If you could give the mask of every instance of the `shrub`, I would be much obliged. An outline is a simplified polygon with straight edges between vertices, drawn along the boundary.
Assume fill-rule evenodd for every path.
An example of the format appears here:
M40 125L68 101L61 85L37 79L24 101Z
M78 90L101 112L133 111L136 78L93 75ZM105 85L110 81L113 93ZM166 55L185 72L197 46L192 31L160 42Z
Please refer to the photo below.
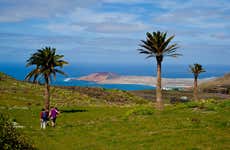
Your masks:
M216 100L212 99L209 99L205 100L201 100L198 102L196 102L192 101L194 102L190 102L186 104L185 105L189 108L196 108L201 109L207 111L216 111L218 109L218 105Z
M227 100L223 102L218 105L222 108L226 108L230 107L230 100Z
M33 150L37 149L29 142L28 143L28 139L26 139L24 135L23 135L13 127L12 123L9 120L9 119L1 114L0 115L0 149L5 150Z
M216 111L218 108L216 104L212 103L205 103L204 106L203 106L205 110L210 111Z
M194 108L199 107L199 103L197 102L190 102L186 103L186 106L189 108Z
M135 115L135 116L142 115L152 115L154 112L152 108L138 107L133 109L132 109L126 112L125 117L127 117Z

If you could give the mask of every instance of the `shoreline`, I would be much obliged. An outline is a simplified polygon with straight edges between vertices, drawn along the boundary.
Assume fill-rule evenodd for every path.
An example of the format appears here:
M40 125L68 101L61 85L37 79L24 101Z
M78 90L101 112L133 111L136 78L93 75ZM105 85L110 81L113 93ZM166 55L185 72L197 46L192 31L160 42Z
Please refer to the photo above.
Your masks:
M103 78L99 80L98 80L94 78L89 78L89 76L85 76L77 78L66 78L65 81L67 82L73 80L86 81L93 82L99 84L131 84L149 86L156 87L157 78L156 77L146 76L123 76L125 75L117 77L111 78ZM194 79L192 78L162 78L162 88L191 88L193 85ZM215 79L215 77L210 77L212 78L207 78L199 79L198 81L199 85L201 83Z

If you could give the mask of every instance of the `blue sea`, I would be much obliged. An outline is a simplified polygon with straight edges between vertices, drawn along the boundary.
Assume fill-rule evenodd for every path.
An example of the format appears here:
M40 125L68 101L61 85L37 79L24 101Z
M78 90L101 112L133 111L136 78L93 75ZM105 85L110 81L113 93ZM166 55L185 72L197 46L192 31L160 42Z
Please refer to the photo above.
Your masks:
M114 64L116 65L102 64L73 64L63 67L63 71L67 73L70 78L74 77L79 77L87 75L92 73L99 72L111 72L116 73L120 75L128 75L149 76L156 76L156 64L149 65L151 64L142 65L138 64L139 65L122 65ZM114 89L129 90L136 90L153 89L154 87L142 85L128 84L98 84L93 82L79 81L70 81L66 82L63 80L67 77L61 76L57 76L56 80L51 82L53 85L70 86L78 86L95 87L99 87L111 89L116 88ZM193 78L193 75L189 71L188 65L176 65L162 64L162 77L169 78ZM7 63L0 63L0 72L3 72L19 80L24 80L25 76L34 67L25 68L25 64ZM223 76L225 74L230 72L230 66L224 65L204 65L206 72L200 75L200 78L204 78L217 77Z

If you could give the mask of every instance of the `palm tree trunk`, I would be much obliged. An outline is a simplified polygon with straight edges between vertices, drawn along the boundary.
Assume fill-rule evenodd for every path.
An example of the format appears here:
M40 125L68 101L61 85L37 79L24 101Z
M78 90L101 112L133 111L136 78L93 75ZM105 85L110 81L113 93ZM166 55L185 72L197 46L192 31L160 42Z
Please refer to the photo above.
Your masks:
M161 110L162 109L163 109L162 93L161 90L161 61L157 60L157 78L156 93L156 108Z
M198 101L198 92L197 79L199 77L195 76L194 79L194 88L193 92L194 100L197 101Z
M50 98L50 91L49 93L50 89L49 84L45 83L45 109L49 110Z
M48 82L46 82L45 85L45 109L48 110L49 110L50 104L50 87Z

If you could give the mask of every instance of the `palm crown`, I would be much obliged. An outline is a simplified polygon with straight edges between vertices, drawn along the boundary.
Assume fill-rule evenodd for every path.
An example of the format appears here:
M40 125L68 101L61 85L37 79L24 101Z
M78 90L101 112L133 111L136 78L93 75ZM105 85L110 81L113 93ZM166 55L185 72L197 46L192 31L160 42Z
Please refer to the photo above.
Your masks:
M36 65L36 68L29 73L26 77L26 80L30 80L33 76L33 82L34 82L42 77L46 80L44 81L49 84L51 79L51 75L53 75L54 79L56 78L56 73L59 73L63 75L67 75L64 72L58 69L55 68L58 67L64 67L62 66L69 63L60 59L64 57L63 55L56 55L56 48L46 47L41 49L40 49L30 57L27 61L27 67L32 65Z
M172 36L167 39L166 40L167 32L163 32L157 31L158 32L153 32L152 34L148 32L146 33L147 39L146 37L146 42L145 40L141 40L142 42L142 44L138 45L142 47L141 49L137 49L139 50L141 54L145 54L149 55L145 58L155 57L158 59L156 60L162 61L164 56L167 56L176 57L182 54L176 53L176 49L178 48L178 45L176 44L169 45L170 41L175 37L173 36Z
M196 78L200 73L205 72L204 68L202 67L203 66L197 63L194 64L189 66L189 67L191 71L194 75Z

